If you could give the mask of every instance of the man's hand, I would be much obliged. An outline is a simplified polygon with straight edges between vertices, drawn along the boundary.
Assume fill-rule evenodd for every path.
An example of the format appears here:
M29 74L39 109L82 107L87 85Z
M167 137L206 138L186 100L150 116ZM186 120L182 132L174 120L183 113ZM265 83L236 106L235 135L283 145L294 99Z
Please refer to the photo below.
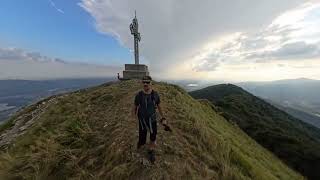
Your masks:
M164 130L167 131L172 132L172 130L168 124L167 126L167 122L166 118L162 117L160 121L163 126L164 126Z

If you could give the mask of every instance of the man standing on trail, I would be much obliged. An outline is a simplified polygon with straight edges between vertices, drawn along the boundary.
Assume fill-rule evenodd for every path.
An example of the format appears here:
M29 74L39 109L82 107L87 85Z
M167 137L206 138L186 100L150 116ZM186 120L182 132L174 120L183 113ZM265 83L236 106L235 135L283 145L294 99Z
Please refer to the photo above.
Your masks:
M155 160L155 150L156 142L157 128L156 111L157 108L162 118L161 119L162 124L166 125L166 120L164 117L160 103L160 98L157 92L152 89L152 78L149 76L144 76L142 80L143 90L139 91L139 92L135 97L133 109L132 113L136 117L138 117L139 129L139 139L137 145L138 150L142 146L146 144L147 134L148 130L150 133L150 141L148 154L151 162L153 163Z

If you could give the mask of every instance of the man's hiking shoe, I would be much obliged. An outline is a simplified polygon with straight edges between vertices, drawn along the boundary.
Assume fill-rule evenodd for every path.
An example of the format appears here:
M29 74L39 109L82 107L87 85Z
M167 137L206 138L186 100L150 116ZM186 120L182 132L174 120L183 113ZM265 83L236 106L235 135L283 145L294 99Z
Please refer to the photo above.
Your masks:
M153 164L155 161L155 151L154 150L150 150L148 153L150 162Z

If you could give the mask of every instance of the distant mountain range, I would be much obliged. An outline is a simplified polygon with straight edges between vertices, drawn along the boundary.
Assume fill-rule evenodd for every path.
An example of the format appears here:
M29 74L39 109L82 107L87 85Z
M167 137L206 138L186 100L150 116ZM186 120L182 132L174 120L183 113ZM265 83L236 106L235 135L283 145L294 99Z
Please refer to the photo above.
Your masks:
M271 104L280 109L297 118L318 128L320 128L320 116L315 115L311 113L308 113L304 111L290 107L287 106L287 107L279 105L278 103L275 103L269 100L265 100L267 101Z
M301 78L302 79L283 80L268 82L247 82L236 84L238 85L251 93L264 99L290 114L304 121L320 128L320 80L316 80Z
M251 137L263 146L271 151L290 166L298 171L302 174L310 179L320 179L320 129L319 129L300 120L275 107L263 100L251 94L240 87L230 84L221 84L190 92L191 96L198 99L206 99L213 103L218 112L228 120L238 126ZM272 90L276 92L276 88ZM279 90L281 93L282 89Z
M47 80L0 80L0 123L9 117L13 113L22 107L46 97L61 93L72 91L97 85L113 80L112 78L89 78L85 79L69 79Z

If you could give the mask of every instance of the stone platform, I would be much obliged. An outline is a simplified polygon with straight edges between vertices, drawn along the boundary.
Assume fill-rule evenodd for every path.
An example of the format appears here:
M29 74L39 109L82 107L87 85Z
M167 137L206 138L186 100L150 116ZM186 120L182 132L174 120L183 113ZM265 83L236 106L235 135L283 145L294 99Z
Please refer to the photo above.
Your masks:
M142 79L144 76L149 75L148 66L141 64L125 64L125 70L123 72L123 79Z

